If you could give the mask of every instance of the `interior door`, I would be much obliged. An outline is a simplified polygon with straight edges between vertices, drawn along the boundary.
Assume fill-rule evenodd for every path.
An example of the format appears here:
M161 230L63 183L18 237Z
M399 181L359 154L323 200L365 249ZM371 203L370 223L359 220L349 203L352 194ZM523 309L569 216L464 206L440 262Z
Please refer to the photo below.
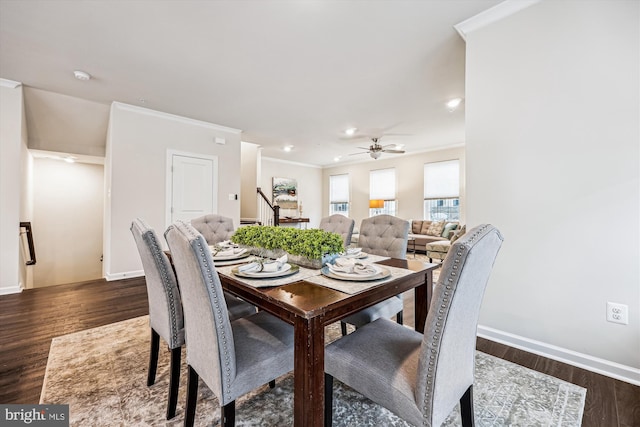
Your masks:
M217 157L211 157L192 155L172 154L171 163L171 192L170 223L180 220L187 221L200 216L217 212Z

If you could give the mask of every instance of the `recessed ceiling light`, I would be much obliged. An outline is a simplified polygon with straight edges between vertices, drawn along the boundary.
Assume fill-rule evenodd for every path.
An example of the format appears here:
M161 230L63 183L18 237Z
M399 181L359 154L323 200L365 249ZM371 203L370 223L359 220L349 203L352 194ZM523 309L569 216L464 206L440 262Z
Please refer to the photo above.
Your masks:
M79 70L75 70L74 73L75 78L79 80L86 81L90 80L91 79L91 75L88 73L84 71Z
M293 146L291 145L286 145L288 146L284 146L284 148L283 148L285 152L289 152L292 151Z
M75 157L69 156L64 158L64 161L68 163L75 163Z
M354 127L355 128L349 128L345 130L345 134L349 136L353 136L358 129Z
M337 156L333 158L334 162L336 162L340 161L340 160L342 156Z
M457 107L461 104L462 100L462 98L456 98L449 100L446 104L447 107L450 112L451 112L457 109Z

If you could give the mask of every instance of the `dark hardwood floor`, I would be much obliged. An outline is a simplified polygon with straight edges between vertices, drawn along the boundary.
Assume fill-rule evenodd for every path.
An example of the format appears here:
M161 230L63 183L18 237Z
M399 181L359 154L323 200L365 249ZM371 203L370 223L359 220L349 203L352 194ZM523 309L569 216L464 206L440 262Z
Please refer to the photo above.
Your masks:
M45 288L26 290L19 294L0 296L0 403L38 403L42 386L51 340L54 337L148 314L145 282L143 277L109 282L102 280ZM583 427L640 427L640 387L626 383L484 339L479 338L476 346L479 350L586 388L587 392L583 423ZM412 319L412 302L405 306L405 319Z

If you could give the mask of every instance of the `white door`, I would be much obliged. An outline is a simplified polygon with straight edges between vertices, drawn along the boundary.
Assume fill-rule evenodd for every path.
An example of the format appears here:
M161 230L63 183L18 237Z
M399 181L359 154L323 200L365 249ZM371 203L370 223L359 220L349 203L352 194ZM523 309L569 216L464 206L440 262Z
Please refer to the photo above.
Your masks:
M171 192L170 223L180 220L188 221L194 218L208 214L217 212L217 158L194 155L171 154Z

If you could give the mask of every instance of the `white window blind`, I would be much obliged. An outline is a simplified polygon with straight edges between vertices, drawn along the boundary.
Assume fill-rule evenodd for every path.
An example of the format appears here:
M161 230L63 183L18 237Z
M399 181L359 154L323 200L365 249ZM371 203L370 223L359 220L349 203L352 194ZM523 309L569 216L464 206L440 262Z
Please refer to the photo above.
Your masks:
M395 168L385 169L370 171L370 199L395 200L396 198L396 187Z
M340 175L330 175L330 203L349 203L349 174L342 174Z
M459 196L459 186L460 188L459 160L445 161L424 164L424 199L435 199L454 198Z

